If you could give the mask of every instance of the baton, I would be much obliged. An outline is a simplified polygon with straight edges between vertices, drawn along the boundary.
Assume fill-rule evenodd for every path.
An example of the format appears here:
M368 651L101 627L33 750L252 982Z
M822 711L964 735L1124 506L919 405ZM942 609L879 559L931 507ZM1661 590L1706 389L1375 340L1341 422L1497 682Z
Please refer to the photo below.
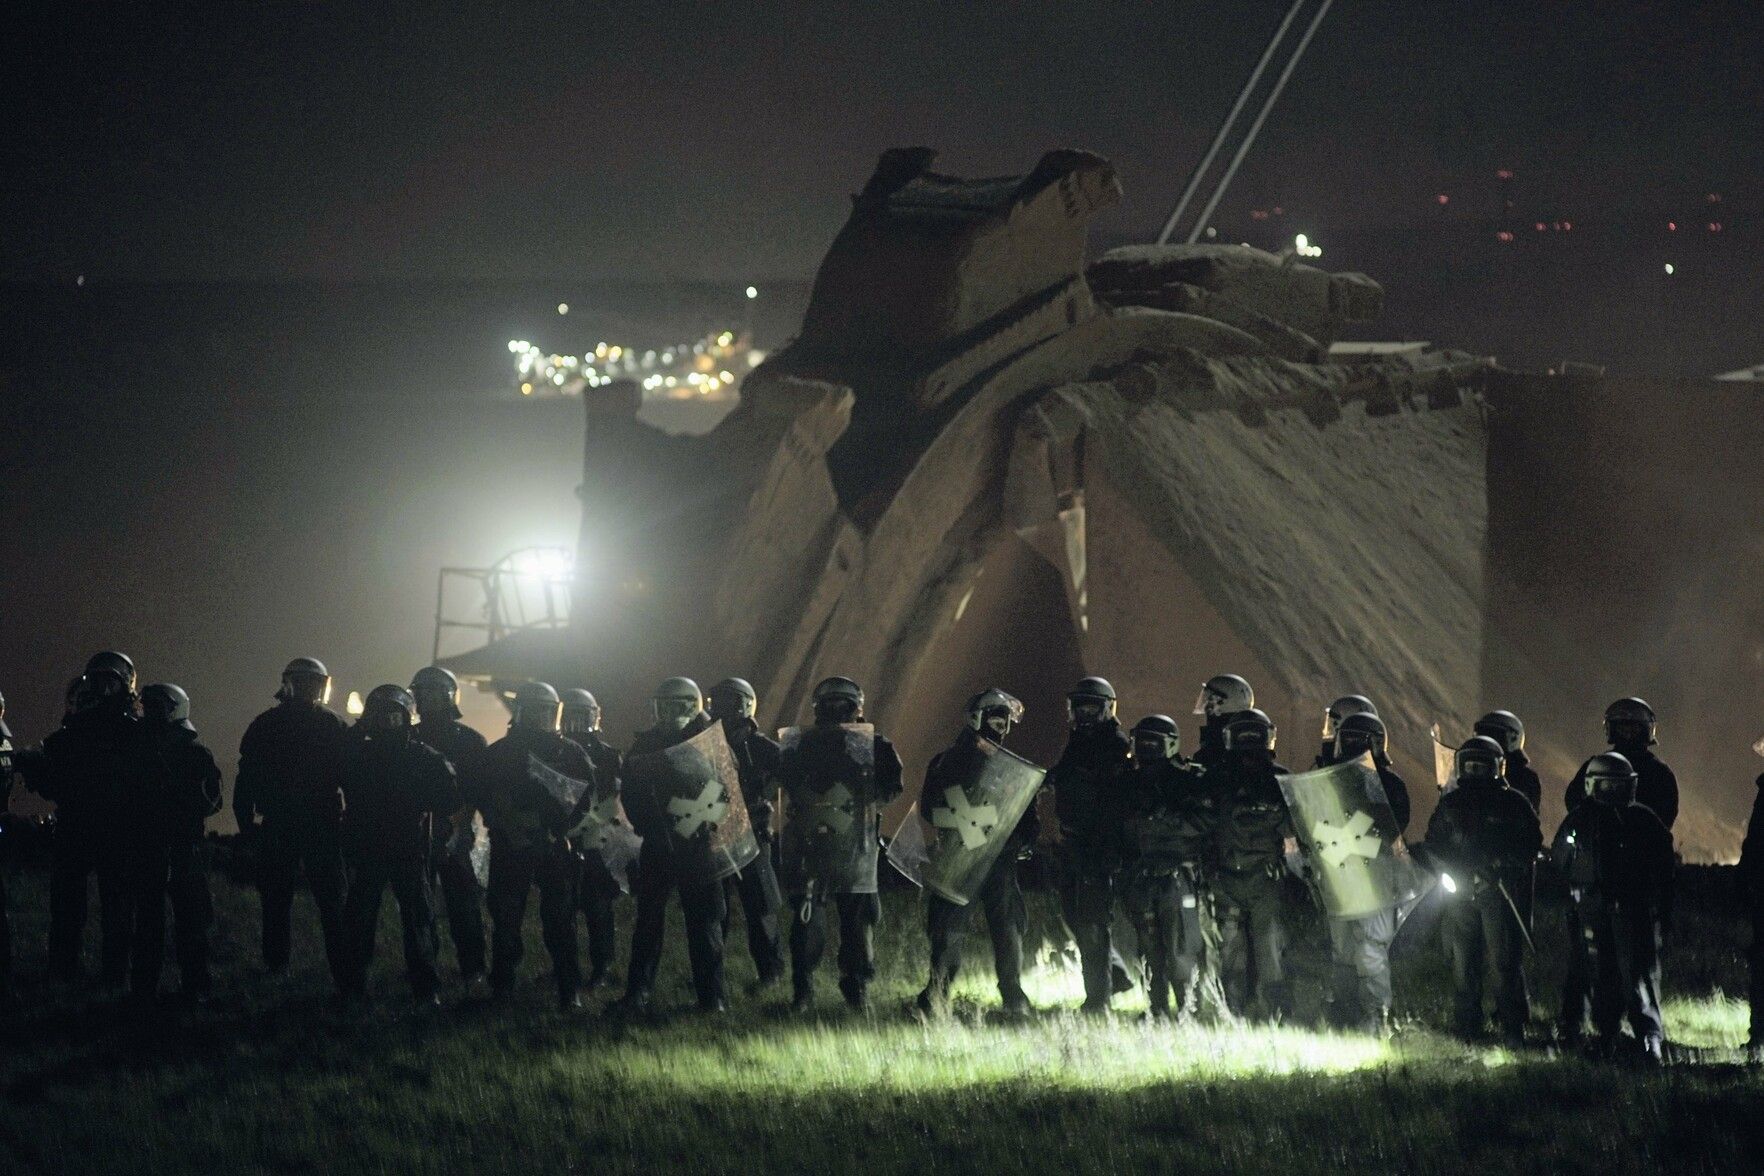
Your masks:
M1497 876L1494 880L1496 886L1509 908L1521 933L1527 948L1536 956L1535 945L1516 904L1503 882Z

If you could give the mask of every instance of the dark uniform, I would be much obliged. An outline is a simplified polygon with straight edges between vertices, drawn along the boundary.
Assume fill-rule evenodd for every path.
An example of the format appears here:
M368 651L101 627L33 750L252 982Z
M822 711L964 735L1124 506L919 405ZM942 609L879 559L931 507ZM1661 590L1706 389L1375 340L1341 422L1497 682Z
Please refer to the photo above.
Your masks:
M1751 1014L1749 1044L1754 1049L1764 1048L1764 774L1756 782L1758 791L1743 844L1739 867L1742 898L1749 910L1752 926L1750 953L1751 990L1750 997Z
M1230 715L1208 715L1202 722L1199 739L1192 761L1205 769L1210 769L1219 763L1224 757L1226 748L1224 743L1225 727L1231 717Z
M1193 1013L1204 991L1218 985L1219 934L1208 877L1219 816L1217 799L1204 781L1204 768L1180 757L1174 760L1157 759L1138 766L1123 777L1127 815L1123 897L1149 969L1148 995L1154 1016Z
M208 963L208 932L214 919L203 840L205 820L222 809L222 776L210 750L201 742L194 727L186 721L157 727L151 722L144 724L155 757L154 794L149 819L153 835L139 838L133 843L134 867L130 870L136 907L131 989L138 997L150 997L157 991L164 958L165 908L169 898L173 919L175 951L182 994L196 999L207 994L212 986Z
M533 775L530 759L570 778L594 783L594 769L582 747L557 733L515 725L504 737L468 761L463 771L465 802L483 813L489 832L491 849L487 901L492 921L491 986L498 996L512 992L524 950L522 928L529 894L535 886L539 889L542 936L551 960L560 1003L573 1002L582 983L575 934L576 882L579 862L562 835L571 816Z
M303 867L319 916L332 977L341 976L341 919L345 877L338 835L342 804L337 772L348 729L344 720L325 706L295 698L284 701L255 718L242 738L232 806L242 832L253 834L255 816L263 817L254 834L259 848L259 881L263 910L263 950L266 967L281 972L290 963L292 907L296 883Z
M1534 811L1541 812L1542 787L1540 778L1522 749L1516 749L1505 753L1505 770L1508 786L1522 795L1531 804Z
M1113 991L1111 921L1113 915L1115 874L1121 863L1123 809L1122 778L1129 768L1131 741L1115 719L1109 717L1089 727L1075 728L1048 778L1054 790L1055 813L1061 832L1060 900L1064 919L1079 949L1087 1008L1106 1008Z
M981 885L975 902L962 906L933 893L927 895L927 927L930 944L930 980L920 1006L929 1008L946 1000L951 985L959 973L968 926L976 905L983 909L991 941L998 988L1006 1011L1023 1011L1029 1004L1021 986L1023 938L1027 930L1027 912L1018 876L1018 863L1036 844L1040 830L1039 817L1032 803L1018 822ZM939 809L948 788L959 788L976 777L976 761L985 759L976 742L984 736L965 728L951 747L934 757L928 766L921 796L926 818Z
M471 834L464 828L456 838L450 814L438 815L432 823L430 869L447 915L447 921L460 972L466 979L486 973L486 943L482 912L484 893L470 860ZM414 730L417 739L443 756L458 774L469 760L485 751L487 740L475 730L455 718L426 717ZM470 809L460 817L469 826Z
M809 876L799 861L793 865L787 848L794 834L787 833L786 869L793 917L790 935L792 978L797 999L806 999L827 946L827 897L837 907L840 939L837 958L842 996L853 1006L862 1005L875 970L874 931L881 914L876 875L880 827L873 821L868 834L868 877L843 882ZM839 782L858 784L852 801L859 810L878 809L901 794L903 765L891 741L879 734L873 735L872 763L868 772L850 760L843 726L818 724L804 731L800 742L782 752L779 773L781 789L794 821Z
M1277 778L1289 772L1266 751L1242 749L1223 753L1206 775L1205 786L1215 797L1220 810L1215 839L1215 898L1221 929L1221 955L1227 995L1235 1012L1246 1016L1253 1007L1270 1019L1286 1011L1287 1003L1284 962L1286 938L1282 909L1285 843L1292 834L1290 816Z
M1559 826L1552 848L1552 863L1569 882L1579 934L1570 948L1572 960L1560 1016L1564 1040L1579 1040L1589 1011L1596 1033L1607 1042L1614 1041L1626 1016L1636 1040L1657 1057L1665 1036L1660 1005L1660 947L1671 920L1675 863L1672 836L1652 810L1638 801L1621 806L1596 802L1579 805Z
M1652 810L1669 832L1674 825L1679 807L1679 790L1674 772L1645 745L1632 742L1624 745L1613 744L1613 750L1627 759L1637 774L1636 801ZM1564 985L1563 1028L1566 1033L1569 1016L1575 1016L1576 1034L1592 996L1594 977L1582 966L1591 958L1578 951L1570 951ZM1570 815L1588 801L1584 764L1566 787L1564 797L1565 806ZM1581 909L1576 903L1569 906L1567 932L1571 943L1578 944L1584 941L1588 930L1580 921Z
M578 908L582 913L587 932L590 972L587 983L590 988L610 982L616 954L616 925L615 902L624 891L599 853L589 850L579 854L581 861L578 880ZM569 736L582 747L594 768L595 784L582 798L584 807L620 794L623 774L623 755L604 739L599 730Z
M346 946L344 971L337 984L344 995L363 995L373 954L383 892L390 887L400 912L406 972L416 1001L433 1001L438 985L435 962L437 935L431 899L428 862L434 822L459 809L461 796L453 767L441 752L412 738L408 730L369 733L356 729L342 758L340 781L346 804L341 835L352 874L343 916Z
M784 943L780 925L782 897L773 856L773 819L781 755L778 743L761 733L752 718L723 719L726 735L737 762L743 796L760 852L758 857L727 883L741 902L749 950L762 986L781 978L784 965Z
M1675 773L1646 746L1614 745L1612 750L1628 759L1637 775L1636 801L1652 810L1669 832L1674 826L1679 808L1679 790ZM1579 771L1565 789L1565 807L1572 812L1588 799L1584 771Z
M1529 887L1532 870L1542 839L1537 815L1522 795L1498 782L1466 777L1453 789L1443 794L1429 824L1426 841L1428 852L1453 878L1458 891L1447 896L1440 926L1454 974L1454 1029L1465 1037L1479 1035L1484 1025L1483 988L1486 968L1492 964L1497 975L1496 1018L1508 1042L1520 1042L1529 1013L1522 932L1507 898Z
M152 750L143 727L126 700L118 697L90 710L72 714L44 742L40 753L20 760L30 788L57 805L50 882L49 972L52 978L70 983L79 976L81 942L88 909L87 878L97 875L101 915L101 977L104 984L121 986L127 979L135 912L129 877L130 839L145 836L138 826L153 784Z

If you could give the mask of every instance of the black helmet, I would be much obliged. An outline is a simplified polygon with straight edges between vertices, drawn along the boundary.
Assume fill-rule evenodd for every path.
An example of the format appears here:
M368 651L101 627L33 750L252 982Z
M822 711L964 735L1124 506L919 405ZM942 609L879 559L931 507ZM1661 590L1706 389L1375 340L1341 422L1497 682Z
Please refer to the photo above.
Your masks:
M1024 713L1024 706L1017 698L998 688L990 688L970 697L965 707L969 726L977 732L986 733L989 720L1003 719L1003 729L995 732L1001 740L1007 734L1011 727L1020 722Z
M431 665L419 669L413 676L409 689L417 701L419 712L425 715L440 718L459 718L461 713L458 703L458 679L452 672L440 666Z
M145 719L151 724L158 726L178 726L191 730L195 730L190 720L191 702L189 695L179 686L167 683L154 683L144 688L141 693L142 712Z
M1370 752L1376 762L1383 762L1387 756L1387 730L1382 720L1375 714L1368 712L1360 712L1343 717L1335 733L1336 759L1341 760L1355 758L1363 752Z
M657 725L682 728L703 710L703 695L696 682L686 677L679 676L669 678L660 683L652 695L652 709Z
M83 713L95 710L117 700L126 699L129 693L126 680L117 671L102 668L88 671L75 681L71 691L72 709L75 713Z
M560 724L561 704L557 691L546 682L528 681L516 688L511 705L511 726L555 733Z
M1277 727L1266 713L1254 707L1232 714L1224 729L1224 745L1227 750L1257 750L1271 752L1275 751L1277 740Z
M1193 713L1210 718L1223 717L1253 708L1256 702L1253 689L1246 679L1234 674L1223 674L1211 677L1203 685L1197 698Z
M1110 681L1098 676L1090 676L1082 679L1068 691L1067 700L1068 718L1072 725L1081 727L1103 722L1115 718L1117 710L1117 694Z
M865 701L864 693L858 683L848 677L834 676L823 680L815 687L811 698L812 708L817 721L828 722L843 722L854 721L861 717Z
M1474 734L1490 737L1500 744L1508 755L1523 750L1525 739L1525 730L1522 722L1513 712L1498 710L1486 714L1476 721L1473 728Z
M1649 747L1656 743L1657 723L1654 709L1645 701L1635 696L1616 701L1606 708L1604 722L1607 741L1615 746L1641 744Z
M708 692L709 710L714 718L751 718L757 709L757 693L749 682L739 677L730 677L717 682Z
M1638 776L1629 759L1619 753L1607 752L1592 756L1581 768L1587 795L1595 801L1620 807L1630 804L1635 798Z
M1147 753L1163 760L1172 760L1180 753L1181 743L1180 729L1174 720L1167 715L1155 714L1141 719L1132 729L1135 759Z
M276 695L277 699L283 701L299 700L321 705L328 702L331 689L331 677L325 665L316 658L298 657L288 663L283 672L281 686Z
M1349 695L1336 698L1326 709L1323 730L1323 739L1332 740L1345 719L1356 714L1377 714L1375 706L1365 695Z
M1487 736L1473 736L1462 744L1454 754L1454 774L1460 783L1471 780L1492 782L1498 784L1503 781L1505 773L1505 751L1499 743Z
M136 691L138 683L137 671L132 659L122 652L111 650L105 650L92 655L85 667L85 671L108 670L117 673L124 681L127 690L131 695Z
M585 734L598 730L601 720L601 709L594 695L584 688L571 688L560 692L561 712L561 725L565 734Z
M395 684L383 684L372 689L366 697L358 724L368 731L393 731L408 730L416 723L417 711L416 698L408 689Z

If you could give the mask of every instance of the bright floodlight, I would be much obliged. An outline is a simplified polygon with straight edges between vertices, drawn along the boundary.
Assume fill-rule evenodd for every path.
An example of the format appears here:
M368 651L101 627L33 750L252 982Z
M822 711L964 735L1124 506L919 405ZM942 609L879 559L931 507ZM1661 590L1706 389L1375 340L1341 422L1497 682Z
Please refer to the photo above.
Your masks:
M1457 884L1450 874L1442 873L1440 876L1440 882L1445 892L1449 894L1453 894L1457 892L1458 888Z
M1306 234L1301 233L1295 236L1295 251L1299 256L1312 257L1319 257L1322 253L1321 247L1311 244Z
M560 315L567 315L569 309L569 305L561 301L557 306L557 313Z
M751 300L756 299L758 295L758 291L756 287L750 285L746 287L745 294L746 298Z
M358 691L351 691L346 702L346 712L353 717L363 715L365 707L363 697Z

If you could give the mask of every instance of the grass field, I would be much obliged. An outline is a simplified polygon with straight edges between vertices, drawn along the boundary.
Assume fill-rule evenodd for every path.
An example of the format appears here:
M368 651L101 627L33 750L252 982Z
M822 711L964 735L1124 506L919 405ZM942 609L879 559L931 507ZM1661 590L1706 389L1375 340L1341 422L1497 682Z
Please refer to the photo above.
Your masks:
M1425 935L1408 945L1397 971L1402 1030L1392 1042L1300 1028L1168 1028L1134 1016L1137 992L1120 999L1125 1014L1103 1023L1052 1010L1025 1024L994 1023L983 933L951 1020L922 1026L905 1012L924 975L925 949L916 897L888 896L875 1012L862 1018L837 1007L829 972L825 1012L803 1020L783 1010L784 992L755 1003L739 994L752 972L738 925L731 938L732 1013L717 1021L690 1012L683 947L672 942L658 993L681 1010L652 1024L624 1026L593 1011L565 1019L553 1011L534 921L526 979L514 1000L498 1006L459 1005L425 1019L407 1016L391 902L384 911L372 1013L350 1018L332 1012L311 907L298 902L295 971L273 982L256 975L256 895L216 875L218 998L201 1012L134 1026L109 1004L49 999L36 989L45 923L42 875L26 871L12 882L14 933L27 1008L0 1061L7 1106L0 1122L0 1159L6 1172L200 1172L733 1171L1208 1171L1745 1172L1764 1170L1764 1073L1740 1065L1746 1010L1720 993L1744 991L1743 936L1714 871L1688 871L1686 903L1697 908L1671 950L1669 1026L1678 1060L1662 1072L1642 1072L1538 1052L1467 1047L1439 1034L1446 1002L1443 965ZM1032 894L1033 996L1044 1007L1076 1005L1077 981L1047 898ZM1560 910L1541 906L1535 1000L1540 1034L1553 1010ZM1308 926L1295 951L1301 1020L1314 1011L1321 986L1320 929Z

